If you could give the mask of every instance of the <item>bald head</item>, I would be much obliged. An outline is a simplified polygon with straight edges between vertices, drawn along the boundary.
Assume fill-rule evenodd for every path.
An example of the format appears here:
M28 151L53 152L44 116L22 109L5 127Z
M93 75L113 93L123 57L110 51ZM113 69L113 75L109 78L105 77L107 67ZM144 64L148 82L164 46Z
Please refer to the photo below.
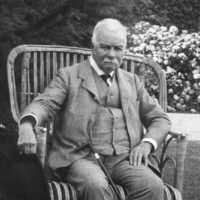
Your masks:
M124 46L126 46L126 27L121 24L118 20L110 18L106 18L108 19L104 19L98 22L94 28L93 32L92 41L93 45L96 45L98 42L99 37L102 33L102 31L106 31L105 30L111 33L115 34L117 33L121 35L124 39Z

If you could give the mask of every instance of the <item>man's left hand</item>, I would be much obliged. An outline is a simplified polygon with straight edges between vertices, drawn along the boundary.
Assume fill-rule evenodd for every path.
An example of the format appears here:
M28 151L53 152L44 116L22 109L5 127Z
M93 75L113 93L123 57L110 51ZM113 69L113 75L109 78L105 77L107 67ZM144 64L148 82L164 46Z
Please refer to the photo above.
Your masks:
M146 167L148 164L148 157L152 149L152 144L151 144L147 142L141 142L139 145L131 149L131 151L129 157L130 164L135 166L139 165L138 166L142 164L143 163L144 163Z

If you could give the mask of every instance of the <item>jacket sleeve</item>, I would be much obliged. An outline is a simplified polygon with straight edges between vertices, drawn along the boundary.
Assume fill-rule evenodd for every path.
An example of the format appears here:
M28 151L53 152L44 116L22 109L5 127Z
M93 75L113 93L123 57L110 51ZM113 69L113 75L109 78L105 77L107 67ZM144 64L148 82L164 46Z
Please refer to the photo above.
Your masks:
M139 110L140 118L146 130L146 135L145 133L144 138L151 138L155 140L159 146L163 141L166 137L171 128L171 123L168 116L167 115L163 110L159 104L149 95L147 91L144 87L144 84L142 83L141 82L137 76L135 76L135 83L137 91L137 95L139 103Z
M43 93L37 96L24 110L21 114L22 117L29 114L34 115L37 119L39 125L50 117L56 114L56 113L61 107L67 96L68 92L69 79L70 69L66 68L63 68L59 69L57 75L50 83L45 89Z

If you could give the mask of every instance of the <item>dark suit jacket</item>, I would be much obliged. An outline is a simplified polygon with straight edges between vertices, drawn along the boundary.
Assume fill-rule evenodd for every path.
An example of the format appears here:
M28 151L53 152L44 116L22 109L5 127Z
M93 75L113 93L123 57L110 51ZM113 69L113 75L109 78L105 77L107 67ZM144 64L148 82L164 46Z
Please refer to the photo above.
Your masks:
M57 168L67 166L86 155L85 151L76 152L75 149L91 140L90 139L92 134L91 130L97 115L100 104L98 94L89 60L73 66L59 69L58 74L51 82L49 86L45 89L44 93L38 96L24 111L21 115L33 113L37 117L39 124L43 122L51 116L57 113L58 119L56 125L56 130L53 137L53 144L48 161L50 168L54 170ZM138 145L143 137L152 138L160 145L166 136L171 124L167 116L156 102L150 97L137 76L125 71L119 68L116 72L118 81L123 112L125 117L127 127L130 138L130 148ZM143 125L147 129L147 133L144 136Z

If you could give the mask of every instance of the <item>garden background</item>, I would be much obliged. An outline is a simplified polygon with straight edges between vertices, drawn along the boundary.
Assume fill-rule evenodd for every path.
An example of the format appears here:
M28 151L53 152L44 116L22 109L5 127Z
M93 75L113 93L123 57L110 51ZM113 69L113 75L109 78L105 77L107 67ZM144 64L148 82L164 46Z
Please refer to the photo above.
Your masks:
M20 44L48 44L72 46L86 47L90 48L92 30L97 21L103 18L110 17L119 19L122 23L128 27L128 52L143 54L154 59L162 66L167 78L168 94L168 112L191 113L199 114L200 110L200 87L199 83L200 79L200 0L58 0L42 0L38 1L32 0L0 0L0 100L0 124L4 124L8 131L9 138L13 135L14 144L16 139L16 131L17 125L13 121L10 109L6 67L6 59L11 49ZM193 140L189 142L189 146L187 154L185 186L184 195L185 199L198 200L200 195L199 185L199 179L200 175L198 167L200 158L199 151L200 145L198 141ZM156 94L157 85L150 84L149 91ZM2 146L1 151L5 151L5 148L16 149L6 140L10 145ZM0 137L0 142L3 141Z

